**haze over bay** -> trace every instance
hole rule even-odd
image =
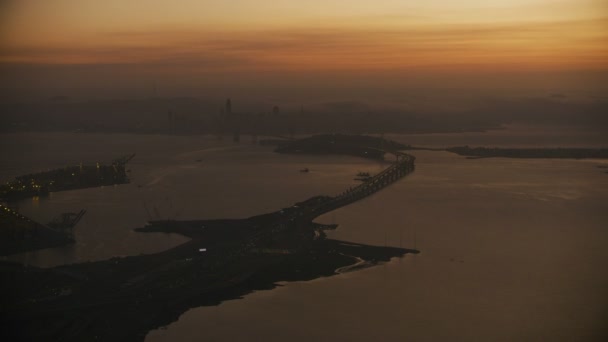
[[[608,335],[608,275],[604,270],[608,257],[608,56],[608,4],[601,0],[424,1],[215,1],[8,1],[0,1],[0,312],[3,340],[201,341],[371,341],[604,341]]]

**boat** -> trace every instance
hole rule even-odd
[[[308,168],[303,168],[305,169],[301,169],[300,172],[306,173],[310,171],[309,170]]]
[[[370,173],[368,172],[360,172],[355,176],[360,177],[370,177]]]

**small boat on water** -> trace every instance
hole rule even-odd
[[[370,173],[368,172],[360,172],[355,176],[360,177],[370,177]]]
[[[300,172],[306,173],[310,171],[309,170],[308,168],[303,168],[305,169],[301,169]]]

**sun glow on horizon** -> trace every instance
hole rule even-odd
[[[259,1],[245,0],[223,1],[185,1],[169,5],[160,1],[119,1],[61,0],[44,2],[27,0],[5,4],[5,22],[0,28],[0,66],[5,68],[15,65],[65,66],[76,65],[136,65],[139,71],[151,73],[163,71],[179,75],[228,71],[285,71],[308,72],[348,71],[352,72],[426,70],[437,72],[444,70],[468,71],[493,69],[519,71],[608,70],[608,6],[605,1],[589,0],[578,1],[570,0],[486,1],[446,1],[434,0],[425,2],[382,0],[372,2],[332,1]]]

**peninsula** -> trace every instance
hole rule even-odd
[[[365,182],[350,188],[335,196],[317,196],[274,212],[242,219],[176,221],[172,220],[152,221],[135,231],[175,233],[189,237],[190,241],[161,253],[110,259],[103,261],[66,265],[45,269],[4,262],[0,263],[3,303],[0,313],[8,324],[6,334],[13,340],[51,340],[60,338],[65,341],[100,340],[105,341],[128,340],[142,341],[149,330],[169,324],[190,308],[207,305],[216,305],[225,300],[240,298],[251,291],[274,288],[281,281],[311,280],[371,266],[410,253],[419,253],[415,250],[393,247],[379,247],[327,239],[324,230],[335,229],[335,225],[322,225],[312,222],[316,217],[371,195],[414,171],[414,157],[395,150],[395,161],[386,169]],[[363,146],[349,151],[364,151],[368,147]]]

